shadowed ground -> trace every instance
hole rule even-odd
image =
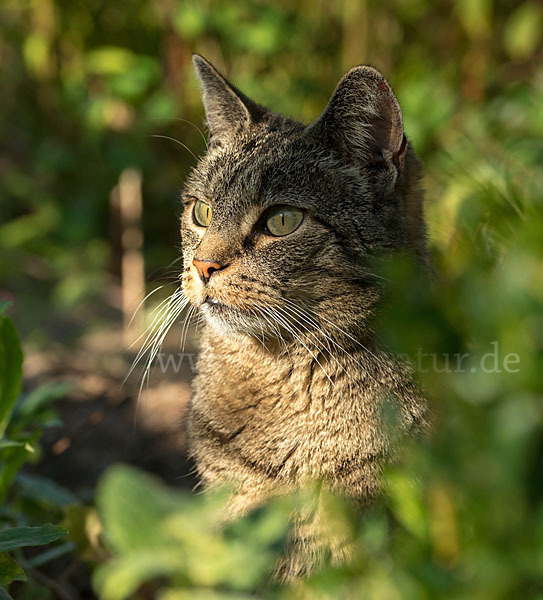
[[[113,350],[121,347],[120,330],[111,329],[83,337],[74,348],[59,347],[50,351],[29,351],[25,361],[25,388],[32,389],[44,382],[65,381],[73,385],[73,391],[54,405],[63,425],[46,430],[43,440],[43,457],[35,471],[78,494],[85,500],[91,500],[96,481],[106,468],[115,462],[125,462],[138,466],[162,479],[169,484],[184,488],[192,488],[196,481],[191,472],[192,466],[187,458],[186,438],[184,417],[190,394],[191,367],[188,360],[181,361],[179,373],[170,368],[164,374],[158,366],[153,371],[149,384],[143,391],[138,402],[140,373],[137,369],[122,386],[122,382],[135,356],[131,353]],[[177,356],[179,349],[173,342],[170,346],[166,344],[163,350]],[[195,352],[194,345],[189,345],[185,352]]]

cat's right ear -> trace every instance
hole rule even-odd
[[[212,64],[200,55],[193,53],[193,64],[202,88],[202,95],[210,137],[210,146],[221,146],[228,143],[228,140],[235,136],[248,127],[253,121],[257,121],[262,115],[265,109],[248,98],[240,91],[228,82],[215,68]]]
[[[379,71],[370,66],[359,66],[352,69],[341,79],[320,118],[312,125],[308,127],[308,133],[343,156],[346,162],[358,167],[378,167],[389,183],[393,183],[402,168],[407,147],[407,142],[404,134],[402,115],[399,104],[389,84]]]

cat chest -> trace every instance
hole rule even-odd
[[[379,439],[377,422],[361,386],[354,386],[351,378],[339,369],[326,371],[314,361],[309,361],[300,368],[286,362],[264,372],[251,366],[225,369],[212,385],[207,377],[205,364],[196,381],[193,402],[193,421],[198,435],[212,443],[217,451],[264,469],[278,477],[317,476],[336,471],[376,453]]]

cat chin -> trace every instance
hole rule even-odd
[[[224,305],[211,305],[204,303],[200,308],[205,318],[205,320],[213,329],[217,333],[223,336],[242,337],[250,337],[261,338],[263,334],[267,335],[268,325],[256,316]]]

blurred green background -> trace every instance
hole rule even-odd
[[[390,265],[387,278],[394,281],[389,306],[380,319],[381,335],[391,347],[417,360],[421,348],[426,356],[416,370],[434,409],[436,428],[431,441],[402,448],[402,463],[386,473],[385,504],[361,520],[339,506],[332,510],[332,521],[350,534],[357,558],[345,568],[326,563],[311,579],[285,588],[269,587],[266,597],[294,598],[447,599],[540,598],[543,591],[541,485],[543,478],[542,388],[543,274],[543,117],[542,7],[539,1],[473,0],[260,1],[100,0],[2,0],[0,12],[0,295],[14,301],[11,311],[27,348],[70,349],[104,323],[118,332],[121,325],[120,234],[111,194],[125,168],[140,170],[143,176],[143,246],[147,291],[175,279],[179,245],[179,196],[186,174],[204,148],[201,98],[191,66],[191,52],[202,53],[251,98],[309,123],[319,115],[341,75],[354,64],[371,63],[387,76],[403,107],[406,132],[425,166],[426,212],[437,277],[434,284],[422,283],[407,262]],[[96,496],[107,549],[81,550],[84,526],[64,515],[80,557],[97,566],[93,589],[103,598],[153,598],[158,585],[162,599],[252,598],[271,568],[289,509],[273,506],[221,537],[214,527],[214,511],[201,499],[151,485],[142,473],[118,466],[105,474]],[[96,366],[75,357],[78,382],[98,408],[66,434],[59,428],[38,471],[79,492],[76,475],[90,486],[112,460],[125,460],[165,477],[145,445],[139,460],[127,453],[137,393],[125,413],[114,412],[124,400],[116,398],[105,408],[128,366],[123,362],[101,383]],[[156,435],[182,437],[175,428],[189,395],[189,367],[138,408],[140,422],[152,428],[160,412],[165,422]],[[84,452],[76,445],[109,409],[110,434],[88,440]],[[170,461],[170,482],[189,469],[169,446],[158,449]],[[76,394],[60,411],[66,422],[84,403]],[[457,353],[469,355],[460,370],[451,362]],[[156,552],[149,553],[149,531],[157,531]],[[38,598],[30,583],[18,598]],[[160,582],[135,594],[140,583],[158,578]],[[512,353],[518,358],[508,371],[503,360]],[[159,402],[168,395],[173,411],[168,413]],[[25,361],[26,373],[36,371],[35,361]],[[15,522],[36,522],[16,512]],[[137,490],[119,502],[120,490]],[[112,454],[115,443],[124,453]],[[56,573],[72,569],[61,564]]]
[[[198,87],[191,66],[191,52],[202,53],[249,95],[264,104],[307,122],[318,117],[341,74],[355,64],[370,63],[382,70],[393,86],[402,104],[407,133],[425,165],[429,224],[434,247],[445,254],[454,242],[455,214],[472,178],[508,178],[525,182],[541,162],[541,5],[536,1],[476,0],[302,1],[298,2],[137,0],[126,1],[4,0],[0,6],[0,287],[8,297],[15,297],[15,318],[28,340],[45,345],[47,338],[79,333],[101,318],[117,318],[119,275],[118,238],[111,218],[110,193],[124,168],[133,167],[143,171],[145,262],[148,282],[159,281],[164,268],[178,257],[179,194],[186,174],[205,145],[198,129],[204,126]],[[168,136],[185,144],[190,151],[175,142],[152,135]]]

